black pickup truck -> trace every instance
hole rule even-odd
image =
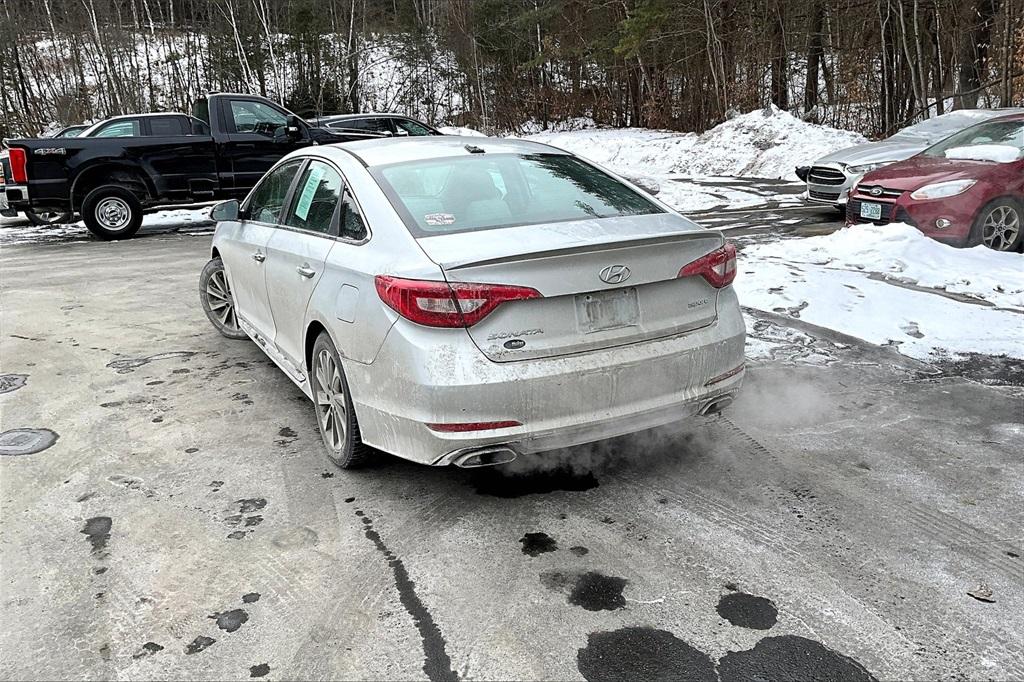
[[[0,212],[79,212],[91,232],[104,239],[126,239],[138,232],[144,212],[155,207],[244,197],[265,172],[284,155],[303,146],[371,138],[379,135],[314,127],[275,103],[260,96],[214,93],[195,101],[191,111],[197,125],[182,126],[179,134],[49,139],[8,139],[0,153]]]

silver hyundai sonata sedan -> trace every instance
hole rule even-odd
[[[241,203],[230,201],[213,208],[218,225],[200,287],[202,305],[215,328],[230,338],[252,338],[313,402],[328,456],[341,467],[357,466],[378,450],[426,464],[471,467],[507,463],[517,456],[613,437],[720,410],[730,403],[743,381],[745,328],[735,293],[736,251],[719,232],[703,229],[617,176],[560,149],[525,141],[445,136],[365,141],[301,149],[279,161]]]

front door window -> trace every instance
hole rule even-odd
[[[245,214],[249,220],[269,224],[277,224],[281,222],[282,210],[287,199],[289,189],[302,161],[293,161],[285,164],[268,173],[253,192],[244,209]]]

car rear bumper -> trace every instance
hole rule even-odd
[[[719,293],[719,317],[715,324],[683,335],[561,357],[500,363],[488,360],[462,332],[424,328],[401,320],[393,327],[375,361],[368,365],[345,365],[363,440],[371,446],[418,462],[441,465],[474,448],[502,444],[520,453],[539,452],[591,442],[659,426],[697,414],[718,398],[735,394],[744,380],[742,371],[711,385],[708,381],[743,366],[745,330],[734,291],[727,289]],[[477,423],[515,420],[522,425],[484,431],[441,432],[428,428],[427,424]]]
[[[28,192],[26,187],[12,184],[0,184],[0,211],[7,212],[14,212],[27,206],[28,202]]]

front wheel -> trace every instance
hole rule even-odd
[[[40,226],[49,226],[70,223],[73,215],[71,212],[43,212],[25,211],[25,216],[33,225]]]
[[[84,221],[89,230],[98,237],[105,240],[115,240],[131,238],[141,226],[143,216],[141,203],[134,193],[120,186],[107,185],[94,189],[87,194],[82,204],[81,212]]]
[[[311,367],[310,379],[319,429],[330,460],[341,468],[354,468],[365,464],[371,458],[372,450],[362,443],[349,389],[338,353],[329,335],[322,331],[314,344]]]
[[[214,258],[209,261],[202,271],[200,278],[200,297],[203,309],[211,323],[221,335],[231,339],[247,339],[247,335],[239,326],[236,309],[226,272],[221,258]]]
[[[974,224],[970,241],[971,245],[980,243],[993,250],[1007,252],[1019,250],[1024,232],[1024,205],[1009,198],[997,200],[983,208],[979,214]]]

